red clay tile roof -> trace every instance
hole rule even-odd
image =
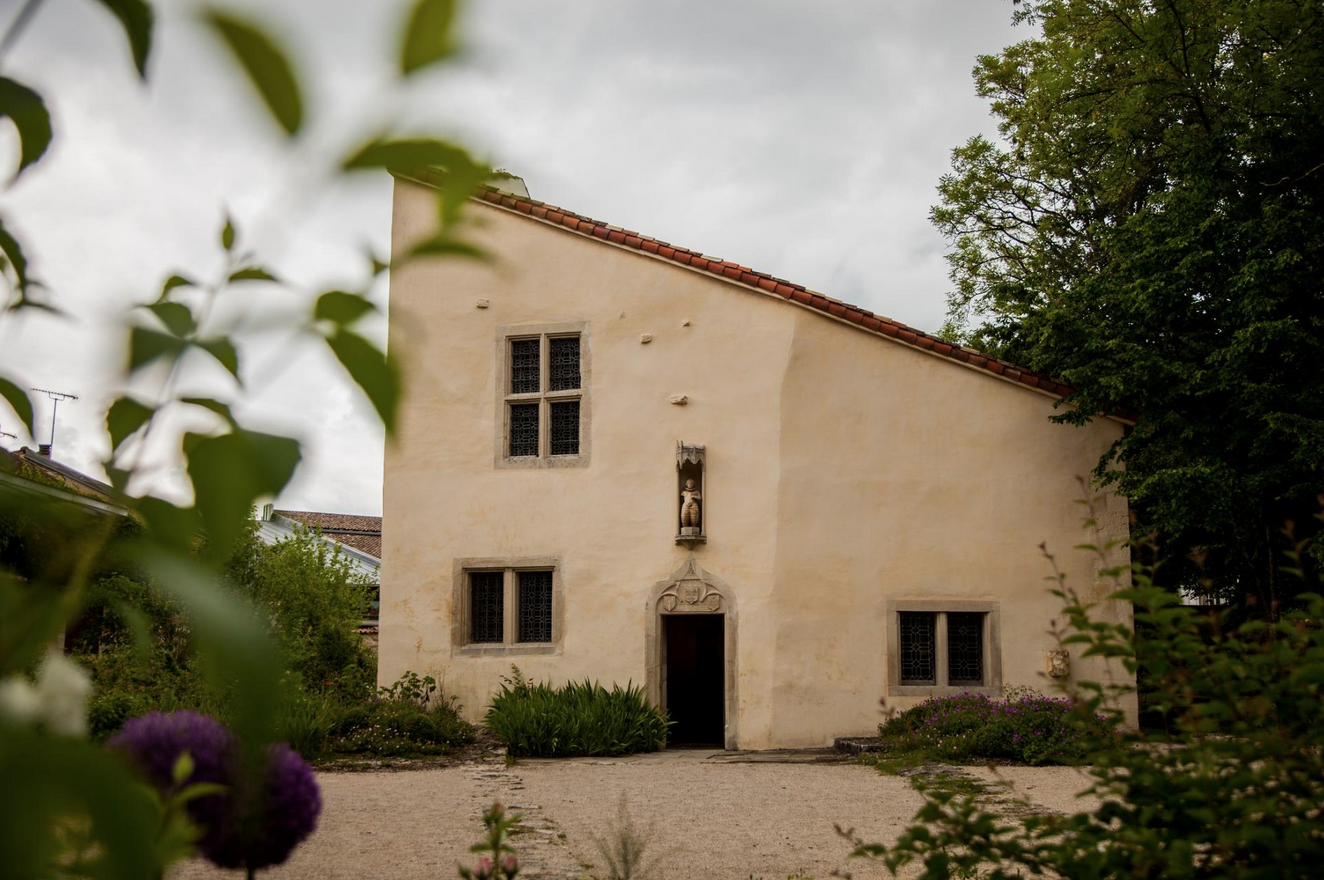
[[[953,345],[927,333],[859,307],[840,301],[799,285],[732,262],[705,255],[529,198],[519,197],[491,187],[483,187],[474,197],[479,200],[582,235],[636,250],[711,274],[728,281],[796,302],[898,342],[983,370],[1009,380],[1060,397],[1072,393],[1073,388],[1050,377],[1037,374],[964,346]],[[413,179],[426,183],[425,175]]]
[[[380,559],[382,552],[382,517],[308,511],[274,510],[273,513],[311,528],[320,528],[324,537]]]

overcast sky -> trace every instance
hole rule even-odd
[[[454,136],[524,179],[535,198],[794,281],[926,330],[941,325],[947,281],[943,241],[926,219],[951,149],[976,133],[996,134],[986,103],[975,96],[970,72],[976,58],[1029,35],[1010,26],[1011,0],[633,2],[492,0],[468,4],[463,22],[466,56],[399,91],[390,86],[403,4],[370,0],[288,0],[247,7],[288,42],[308,92],[309,129],[295,146],[285,143],[211,37],[195,22],[195,4],[159,2],[156,44],[145,87],[134,75],[119,25],[92,0],[47,0],[2,71],[42,92],[52,111],[57,140],[45,160],[0,195],[0,212],[25,243],[32,267],[72,319],[0,317],[0,372],[27,384],[81,395],[60,407],[55,458],[97,476],[110,445],[100,418],[116,390],[109,383],[124,355],[121,335],[105,332],[132,304],[151,300],[172,271],[205,278],[220,266],[216,235],[228,206],[244,246],[306,292],[363,284],[363,247],[388,251],[391,183],[382,175],[341,182],[315,172],[321,162],[386,124]],[[243,412],[260,426],[305,440],[305,463],[277,506],[368,514],[381,513],[382,431],[365,402],[325,354],[274,336],[241,351],[249,394]],[[142,487],[188,497],[170,437],[143,459],[154,466]],[[224,321],[294,306],[289,295],[258,285],[234,297]],[[0,415],[1,445],[33,444],[6,411]],[[189,388],[224,393],[224,381],[202,369]],[[50,428],[50,402],[38,395],[38,432],[43,443]],[[12,131],[0,132],[0,158],[15,156]],[[0,0],[0,20],[7,24],[19,0]],[[374,291],[386,305],[385,282]]]

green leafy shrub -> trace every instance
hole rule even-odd
[[[951,696],[932,698],[895,716],[880,726],[880,735],[903,749],[920,749],[936,757],[954,761],[987,760],[1006,760],[1024,764],[1067,763],[1083,759],[1090,743],[1107,732],[1105,718],[1080,714],[1074,700],[1067,698],[1052,698],[1032,693],[997,700],[974,692]]]
[[[473,727],[461,718],[455,698],[439,697],[436,682],[429,675],[420,679],[415,673],[408,672],[392,686],[381,688],[378,696],[361,703],[341,707],[330,726],[326,750],[336,754],[382,757],[401,757],[446,754],[474,740]]]
[[[614,684],[610,691],[596,682],[569,683],[557,689],[545,683],[527,683],[516,667],[512,677],[504,680],[500,691],[493,699],[485,717],[485,723],[514,756],[556,757],[620,755],[659,750],[664,747],[670,723],[665,714],[649,704],[642,687],[629,684],[624,688]]]
[[[322,696],[299,693],[285,703],[277,734],[305,759],[311,761],[322,757],[327,750],[330,736],[338,714],[338,708],[334,702]]]

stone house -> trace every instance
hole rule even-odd
[[[836,736],[868,734],[881,719],[879,699],[901,709],[930,695],[974,691],[995,694],[1010,683],[1051,689],[1048,672],[1092,679],[1123,674],[1097,660],[1057,656],[1049,627],[1061,604],[1048,593],[1041,541],[1054,551],[1074,588],[1102,598],[1096,560],[1070,549],[1082,541],[1079,482],[1123,431],[1122,421],[1101,417],[1082,429],[1049,423],[1064,386],[788,282],[504,191],[485,189],[471,209],[493,261],[419,260],[392,272],[392,345],[408,369],[397,442],[387,446],[379,678],[385,684],[407,670],[433,672],[476,719],[513,664],[534,679],[641,683],[676,722],[673,741],[751,749],[826,745]],[[392,251],[399,255],[436,230],[433,195],[424,181],[396,178]],[[1109,497],[1099,518],[1107,537],[1127,536],[1126,501]],[[1112,620],[1130,620],[1130,606],[1104,603]]]

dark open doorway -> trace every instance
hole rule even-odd
[[[725,738],[725,692],[724,614],[684,614],[663,616],[665,651],[665,696],[667,711],[674,722],[668,743],[673,746],[694,746],[723,747]]]

